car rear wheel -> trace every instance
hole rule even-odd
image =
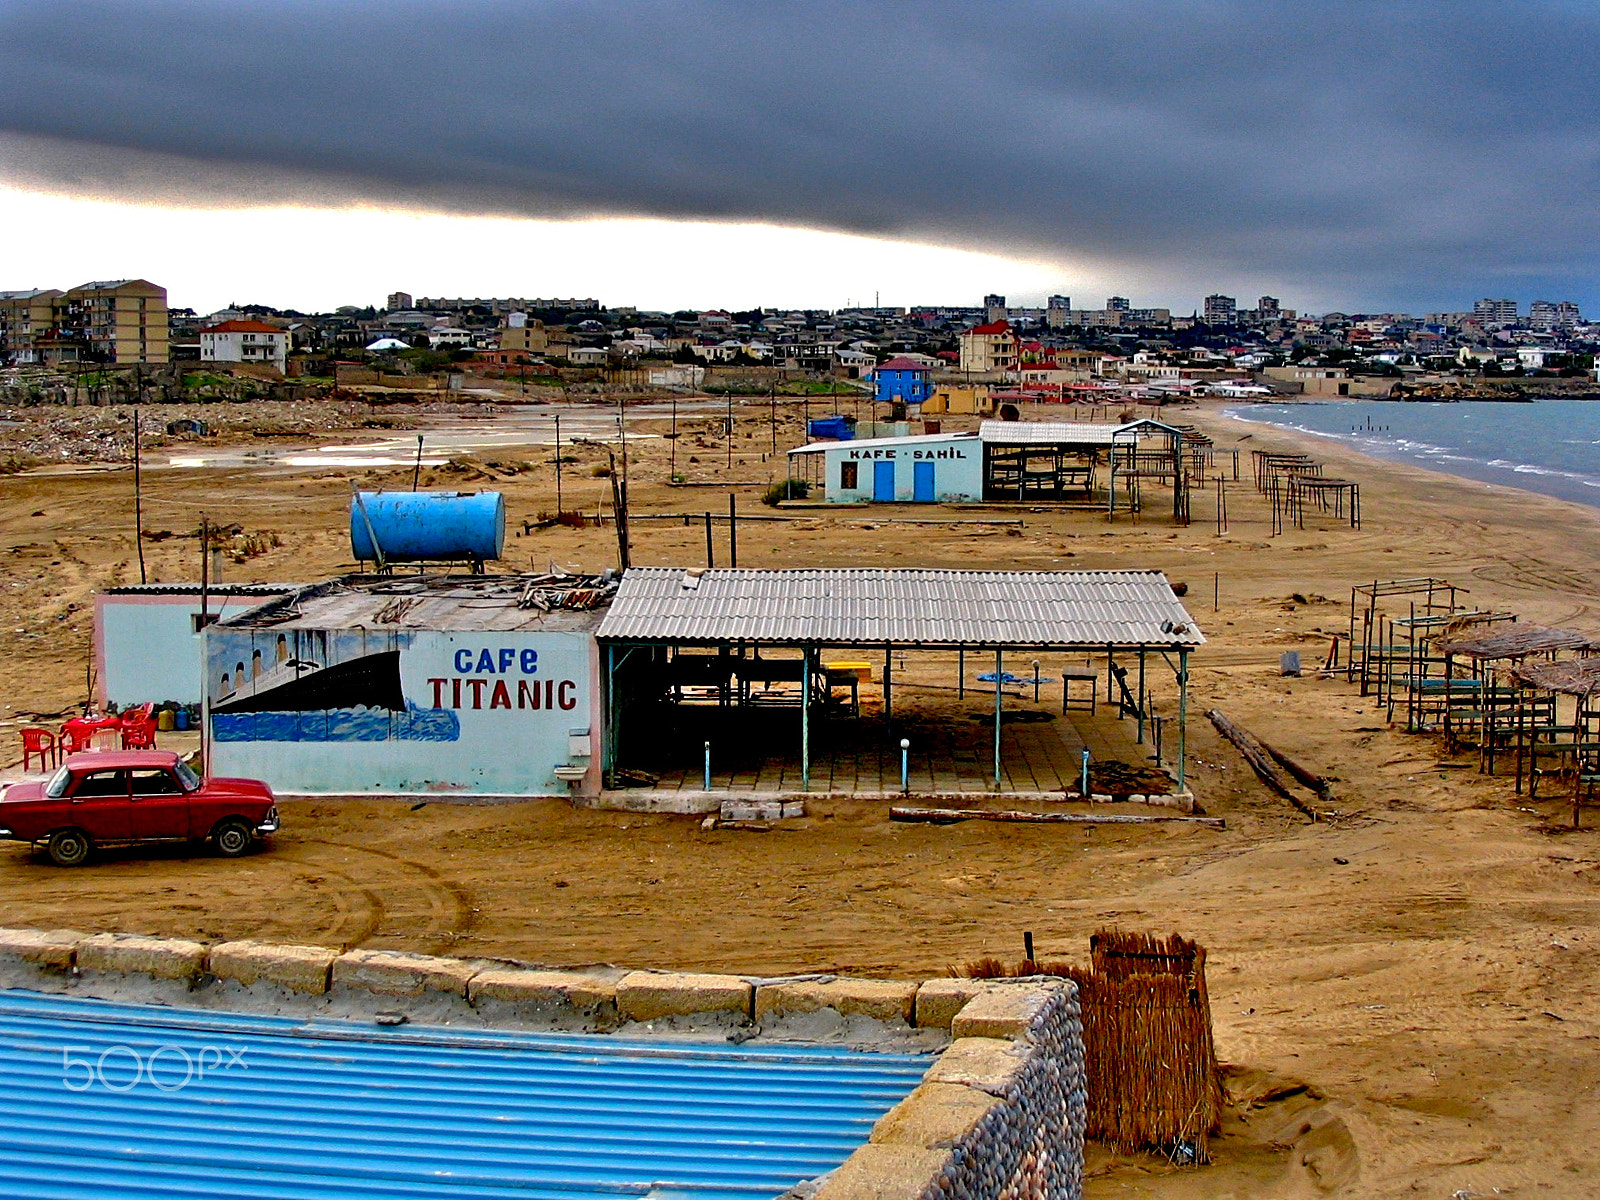
[[[61,867],[70,867],[82,865],[88,859],[91,849],[91,844],[86,834],[76,828],[56,831],[49,839],[47,849],[52,861]]]
[[[238,857],[247,853],[251,846],[253,838],[252,830],[248,824],[239,818],[228,818],[217,825],[213,837],[217,852],[223,857]]]

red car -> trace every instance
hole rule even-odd
[[[203,780],[173,752],[151,751],[85,752],[70,756],[48,781],[16,783],[0,792],[0,838],[45,844],[52,860],[62,866],[82,865],[96,845],[211,839],[220,855],[235,858],[248,852],[258,835],[276,832],[279,822],[273,793],[266,783],[250,779],[218,778]]]

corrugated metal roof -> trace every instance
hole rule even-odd
[[[974,432],[957,432],[863,439],[831,440],[810,443],[788,451],[789,455],[821,453],[832,450],[843,450],[924,445],[957,441],[978,442],[978,435]]]
[[[706,644],[737,641],[772,644],[967,646],[1195,646],[1205,640],[1161,572],[1011,572],[902,569],[711,570],[695,573],[676,568],[638,567],[626,571],[617,595],[597,634],[600,639],[670,641]]]
[[[1123,425],[1069,422],[1023,422],[987,420],[980,423],[980,437],[984,443],[998,445],[1048,445],[1059,444],[1088,445],[1137,444],[1137,431],[1124,431]]]
[[[249,1198],[443,1196],[556,1200],[633,1196],[769,1200],[792,1185],[835,1167],[867,1138],[873,1122],[920,1082],[929,1058],[807,1046],[766,1046],[414,1027],[387,1029],[363,1023],[217,1013],[0,991],[0,1070],[6,1101],[0,1127],[0,1194],[33,1197]],[[135,1079],[135,1055],[156,1069]],[[185,1063],[207,1065],[185,1081]]]

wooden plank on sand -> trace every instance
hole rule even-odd
[[[1179,823],[1219,829],[1226,828],[1223,818],[1167,815],[1119,814],[1048,813],[1001,810],[897,806],[890,809],[891,821],[934,823],[952,823],[968,820],[982,820],[1015,823],[1111,824],[1139,825],[1161,823]]]

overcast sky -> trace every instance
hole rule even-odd
[[[743,4],[496,0],[227,3],[0,0],[0,228],[22,220],[38,235],[0,249],[0,287],[72,284],[90,276],[147,275],[196,308],[252,299],[302,307],[381,301],[384,292],[580,295],[648,307],[927,302],[974,303],[989,289],[1035,304],[1050,290],[1097,307],[1111,291],[1186,313],[1213,289],[1250,301],[1265,291],[1300,309],[1460,309],[1481,295],[1577,300],[1597,311],[1600,11],[1593,4],[1490,4],[868,3]]]

